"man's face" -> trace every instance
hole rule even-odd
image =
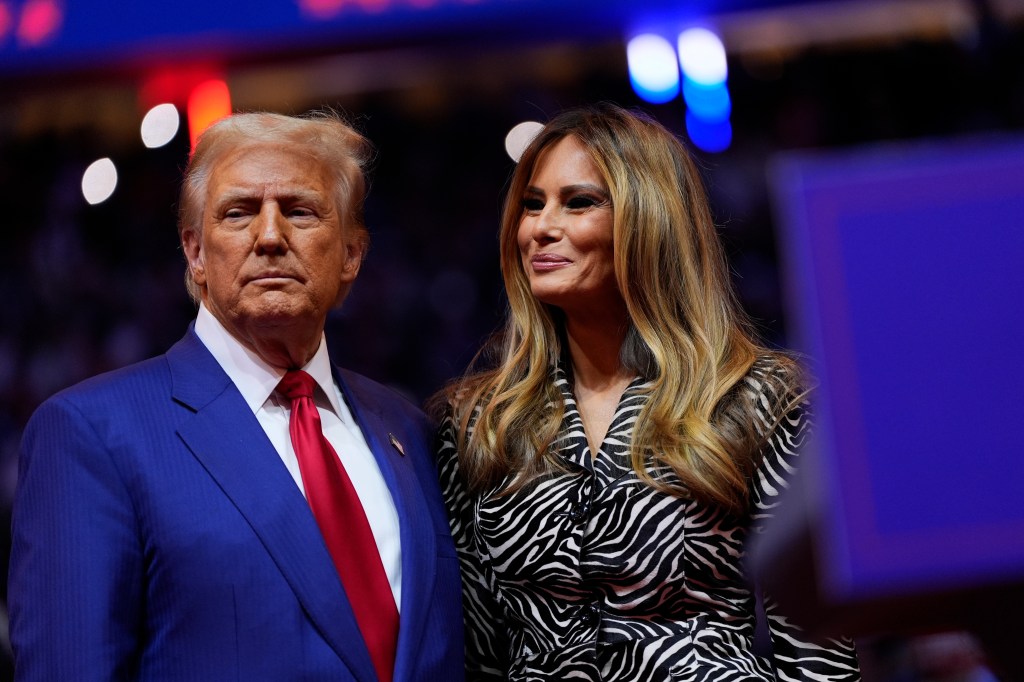
[[[186,231],[182,242],[204,304],[233,335],[243,340],[277,329],[295,327],[322,330],[328,311],[340,302],[358,273],[363,249],[354,229],[343,224],[343,215],[336,203],[330,173],[302,149],[279,144],[254,144],[229,152],[212,167],[205,199],[202,236]]]

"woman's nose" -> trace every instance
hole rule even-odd
[[[555,206],[547,205],[535,216],[533,224],[533,238],[538,241],[551,241],[559,239],[563,233],[562,217],[561,213]]]

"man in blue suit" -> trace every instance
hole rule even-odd
[[[437,484],[431,445],[433,428],[419,410],[375,382],[331,365],[322,333],[328,312],[343,301],[360,268],[368,244],[362,217],[368,142],[333,115],[296,118],[267,114],[242,114],[219,121],[202,136],[185,174],[179,227],[190,291],[200,304],[196,323],[165,355],[84,382],[52,397],[34,415],[25,431],[15,500],[10,580],[11,632],[18,680],[359,680],[446,681],[462,679],[461,608],[457,562]],[[297,420],[313,429],[321,464],[345,481],[357,513],[335,514],[295,432]],[[283,389],[285,376],[308,380],[313,402],[305,409]],[[361,527],[363,544],[346,534]]]

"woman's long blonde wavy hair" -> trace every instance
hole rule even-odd
[[[509,308],[504,330],[486,345],[465,376],[449,385],[442,394],[454,411],[461,470],[470,490],[481,491],[514,475],[510,491],[561,466],[551,447],[560,430],[564,408],[551,371],[564,353],[562,312],[535,299],[522,264],[517,241],[524,194],[540,154],[565,136],[574,136],[587,148],[608,185],[613,203],[613,240],[616,278],[632,324],[622,352],[623,364],[649,380],[649,397],[633,429],[631,464],[642,480],[679,496],[689,496],[739,512],[747,507],[748,481],[760,443],[753,404],[737,386],[760,355],[774,354],[758,344],[734,296],[728,269],[697,168],[679,140],[650,117],[608,103],[564,112],[546,125],[521,156],[507,193],[500,232],[500,260]],[[673,486],[653,480],[650,465],[670,466],[682,484]],[[784,368],[797,369],[783,355],[775,354]]]

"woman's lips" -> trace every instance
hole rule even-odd
[[[534,270],[540,272],[554,270],[571,264],[573,262],[564,257],[553,254],[536,254],[531,259],[531,264]]]

